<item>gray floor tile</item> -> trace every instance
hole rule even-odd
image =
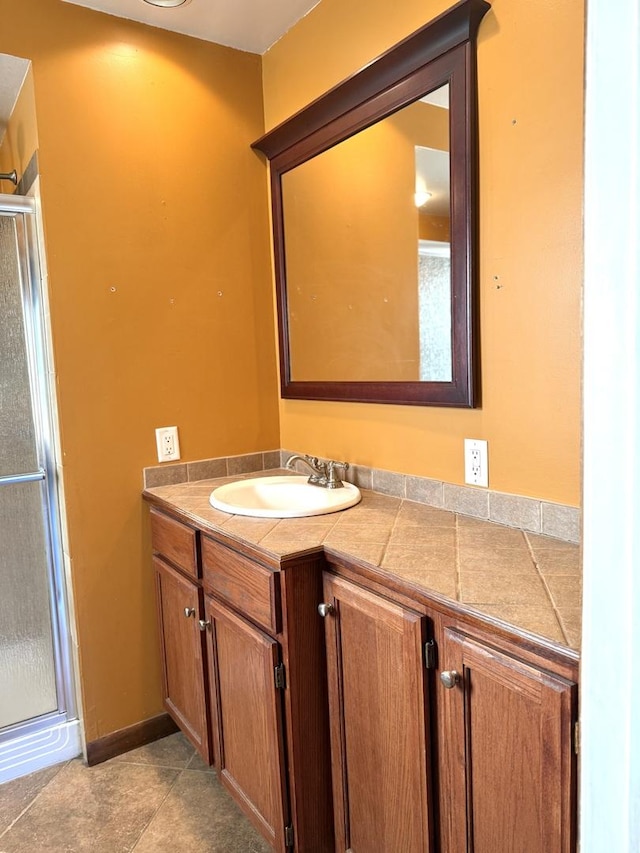
[[[187,770],[182,773],[165,801],[135,846],[135,853],[174,853],[178,850],[184,850],[190,853],[268,853],[272,850],[244,817],[219,782],[215,774]]]
[[[179,733],[90,768],[77,760],[38,772],[0,786],[0,853],[24,853],[31,850],[40,853],[133,853],[173,853],[183,849],[193,853],[267,853],[271,849],[238,808],[219,782],[214,770],[206,765],[184,736]]]
[[[151,765],[179,769],[186,769],[196,750],[181,731],[154,742],[122,754],[106,763],[122,763]]]
[[[0,853],[24,853],[31,850],[40,853],[129,853],[171,789],[180,771],[171,768],[148,765],[109,762],[88,769],[79,758],[65,765],[42,791],[30,808],[0,838]]]
[[[12,824],[50,781],[54,778],[64,765],[60,764],[44,769],[4,784],[0,785],[0,835]]]
[[[194,751],[193,757],[191,759],[186,769],[193,770],[204,772],[215,772],[215,768],[206,764],[198,752]]]

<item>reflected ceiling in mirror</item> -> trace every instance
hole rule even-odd
[[[474,42],[481,19],[490,6],[483,0],[464,0],[253,144],[270,158],[282,394],[286,398],[344,400],[469,407],[477,404],[477,372],[474,346],[476,194],[476,107]]]

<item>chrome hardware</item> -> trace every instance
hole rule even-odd
[[[312,456],[307,455],[293,454],[286,462],[284,467],[289,470],[294,470],[294,464],[297,460],[303,462],[311,472],[308,481],[310,484],[319,486],[325,488],[333,489],[343,487],[342,481],[335,471],[342,468],[345,472],[349,467],[349,463],[332,460],[324,461]]]
[[[454,670],[449,671],[443,671],[440,675],[440,679],[445,688],[451,689],[457,685],[461,680],[460,674]]]
[[[0,486],[9,485],[44,480],[46,476],[44,469],[39,469],[37,472],[14,475],[0,476]]]
[[[320,616],[324,618],[336,611],[335,608],[331,603],[320,603],[317,609]]]
[[[349,464],[345,462],[339,462],[331,460],[326,463],[327,473],[327,481],[325,485],[329,489],[341,488],[343,487],[343,483],[336,473],[336,469],[341,469],[346,473],[349,467]]]
[[[313,457],[308,455],[293,454],[286,462],[284,468],[290,470],[295,470],[293,466],[296,461],[300,461],[304,463],[311,472],[308,482],[312,484],[319,485],[323,484],[326,480],[326,470],[323,463],[320,462],[317,457]]]
[[[186,618],[190,617],[195,616],[195,608],[191,607],[185,607],[184,610],[184,614]]]
[[[200,631],[203,632],[207,630],[207,629],[211,630],[211,620],[199,620],[199,623],[198,621]]]
[[[17,186],[18,178],[15,168],[11,173],[0,173],[0,180],[6,180],[10,181]]]

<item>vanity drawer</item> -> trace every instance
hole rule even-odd
[[[198,579],[197,540],[197,534],[195,530],[154,508],[150,508],[152,549],[175,566],[194,578]]]
[[[264,567],[236,552],[203,535],[201,543],[202,549],[203,580],[205,591],[213,594],[229,603],[238,611],[274,635],[280,631],[280,595],[279,574]]]

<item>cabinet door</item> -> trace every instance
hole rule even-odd
[[[201,612],[199,600],[201,594],[197,586],[182,576],[156,556],[153,560],[156,579],[157,600],[163,670],[163,697],[165,707],[182,730],[190,739],[205,761],[210,764],[210,752],[204,681],[204,639],[198,623]]]
[[[335,816],[336,850],[357,853],[415,853],[432,850],[429,773],[430,753],[426,675],[423,654],[426,626],[424,617],[335,576],[324,574],[324,602],[334,607],[326,617],[327,654]]]
[[[283,851],[285,847],[285,828],[288,823],[281,692],[275,682],[275,669],[279,662],[279,647],[277,642],[208,596],[206,602],[210,656],[213,666],[211,677],[216,761],[221,779],[248,816],[276,850]]]
[[[446,629],[440,659],[449,690],[439,683],[437,700],[442,726],[441,821],[444,853],[569,853],[575,849],[575,757],[571,740],[577,687],[573,683],[452,629]]]

